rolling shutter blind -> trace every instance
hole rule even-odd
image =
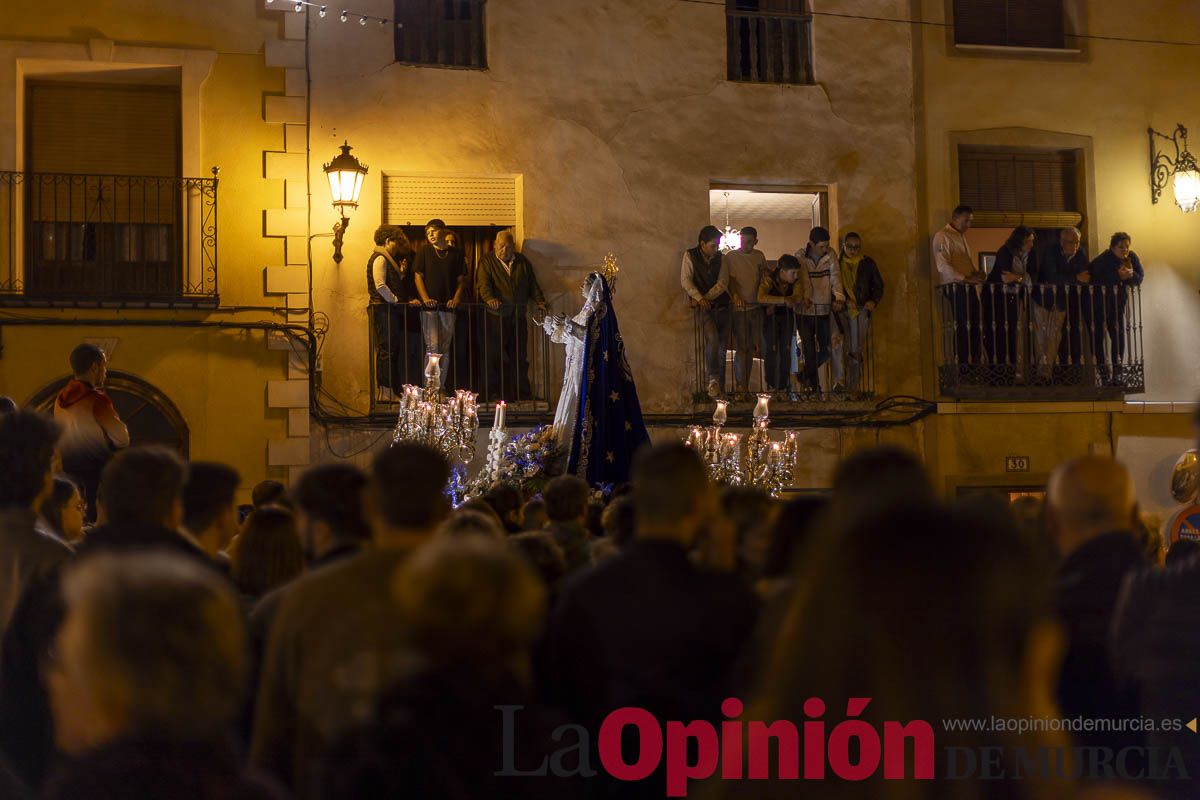
[[[180,94],[176,87],[52,83],[29,83],[27,98],[28,134],[28,171],[36,175],[63,174],[60,178],[37,178],[30,181],[30,205],[34,221],[143,222],[160,224],[173,222],[180,200],[170,182],[137,179],[143,177],[179,177],[180,156]],[[132,176],[101,179],[82,176]]]
[[[180,94],[176,87],[51,83],[29,83],[27,90],[29,145],[28,172],[178,177],[179,173],[180,145]]]
[[[514,226],[517,221],[517,194],[516,177],[434,176],[383,175],[383,223],[399,225],[424,225],[429,219],[440,218],[449,226]]]
[[[1028,212],[1034,211],[1077,212],[1079,208],[1076,189],[1076,158],[1073,152],[1006,151],[980,148],[959,147],[960,202],[983,211]]]
[[[955,44],[1061,49],[1065,47],[1065,26],[1062,0],[953,0]]]

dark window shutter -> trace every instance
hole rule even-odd
[[[736,81],[801,84],[810,84],[814,81],[812,63],[812,23],[807,0],[726,0],[727,64],[727,79]]]
[[[955,0],[953,5],[955,40],[957,44],[969,44],[988,45],[1003,44],[1006,33],[1006,0]]]
[[[1038,212],[1073,213],[1079,211],[1075,188],[1076,178],[1076,156],[1074,152],[1048,152],[1032,150],[986,148],[964,146],[959,148],[960,202],[984,212]]]
[[[487,68],[485,32],[485,0],[394,0],[396,27],[394,34],[395,60],[405,63],[481,69]]]
[[[39,173],[68,173],[178,177],[180,168],[180,95],[177,87],[135,86],[79,83],[29,82],[27,87],[28,141],[28,171]]]
[[[956,44],[1062,49],[1065,45],[1065,26],[1062,0],[954,0],[953,8],[955,40]]]

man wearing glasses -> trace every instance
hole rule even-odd
[[[833,359],[843,363],[848,384],[845,388],[835,385],[834,391],[844,388],[853,393],[860,391],[866,356],[871,317],[884,294],[884,283],[877,265],[871,257],[863,255],[861,236],[851,231],[844,237],[838,264],[841,276],[841,283],[846,300],[843,308],[834,312],[835,330],[834,334]]]

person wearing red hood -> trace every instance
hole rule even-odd
[[[64,471],[77,479],[84,488],[88,507],[86,521],[94,521],[96,513],[96,495],[101,472],[114,451],[129,446],[130,439],[128,430],[116,411],[111,400],[101,389],[107,376],[107,357],[97,345],[84,343],[77,346],[70,355],[70,363],[74,376],[57,396],[54,407],[54,417],[63,427],[60,449]]]

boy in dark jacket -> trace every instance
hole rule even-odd
[[[844,238],[838,262],[845,299],[845,307],[833,313],[835,326],[833,350],[833,358],[845,364],[844,373],[847,377],[847,386],[834,386],[835,391],[842,387],[851,392],[859,392],[865,363],[871,318],[884,293],[884,283],[877,265],[872,258],[863,254],[861,237],[856,232],[848,232]]]

